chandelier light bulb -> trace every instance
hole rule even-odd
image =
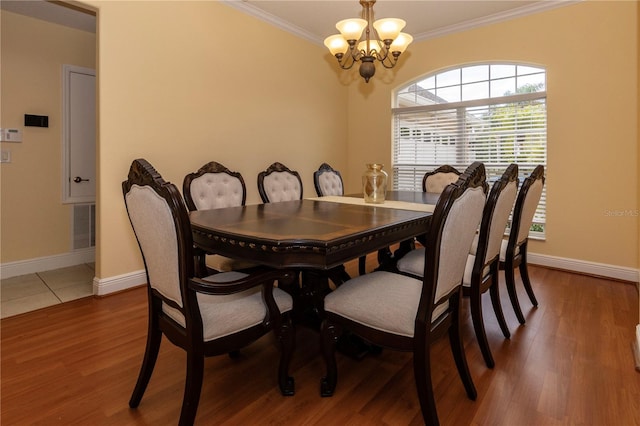
[[[325,46],[330,50],[331,54],[335,56],[340,54],[344,54],[347,50],[349,46],[347,42],[342,35],[338,34],[327,37],[324,41]]]
[[[345,40],[356,40],[360,39],[363,31],[368,25],[367,21],[363,19],[348,19],[340,21],[336,24],[336,27],[341,33]]]
[[[377,40],[370,40],[369,49],[367,49],[367,42],[368,41],[364,40],[360,42],[359,42],[357,46],[358,50],[363,51],[365,52],[367,56],[370,56],[370,53],[375,50],[378,53],[382,52],[381,51],[381,45],[379,41]]]
[[[406,24],[405,20],[393,18],[387,18],[385,19],[380,19],[374,22],[373,25],[382,41],[390,40],[394,40],[400,33]]]
[[[393,42],[389,48],[392,53],[398,52],[398,54],[403,53],[411,42],[413,41],[413,37],[406,33],[400,33]]]

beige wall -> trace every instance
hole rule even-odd
[[[301,172],[305,194],[315,194],[311,175],[324,160],[340,170],[346,168],[346,90],[333,82],[333,70],[319,62],[325,50],[218,2],[113,2],[87,1],[98,9],[99,93],[99,184],[97,277],[111,277],[142,269],[141,259],[125,212],[120,185],[125,178],[132,158],[145,157],[169,180],[181,186],[183,175],[214,159],[242,173],[247,183],[249,204],[259,202],[255,175],[276,160]]]
[[[259,201],[254,176],[273,161],[280,161],[302,172],[305,194],[313,194],[312,173],[323,160],[342,170],[348,191],[358,191],[365,162],[384,162],[390,170],[390,110],[392,90],[425,74],[450,66],[481,61],[511,61],[540,64],[548,69],[549,147],[548,174],[548,241],[532,243],[532,252],[635,269],[640,264],[638,217],[607,217],[606,212],[638,209],[638,53],[638,7],[636,2],[585,2],[449,36],[414,43],[395,71],[380,70],[368,85],[347,72],[339,71],[326,50],[216,2],[112,2],[93,0],[84,2],[98,11],[98,91],[99,102],[97,278],[108,278],[143,269],[140,256],[124,210],[120,185],[133,158],[146,157],[166,178],[180,186],[183,176],[211,159],[244,173],[251,204]],[[5,263],[6,233],[16,226],[26,228],[46,219],[32,218],[5,203],[6,165],[2,165],[2,250]],[[3,17],[3,127],[5,114],[5,21]],[[42,225],[29,239],[49,240],[50,226]],[[58,151],[47,156],[57,158],[49,172],[59,184]],[[237,35],[233,44],[223,43],[231,32]],[[23,154],[15,155],[11,167],[17,166]],[[40,200],[43,195],[31,192],[25,196]],[[578,178],[587,181],[584,189],[575,183]],[[29,252],[24,259],[48,254]],[[60,88],[59,75],[49,87]],[[41,149],[53,144],[33,143]],[[21,150],[33,146],[23,142]]]
[[[394,88],[404,85],[423,75],[445,68],[474,62],[507,61],[537,64],[547,69],[548,89],[547,241],[530,243],[530,251],[546,255],[633,268],[638,267],[638,217],[632,214],[620,217],[607,216],[607,212],[638,210],[638,54],[637,39],[638,15],[636,2],[585,2],[448,36],[412,44],[393,78],[380,69],[367,86],[362,80],[349,85],[349,171],[363,170],[365,161],[377,161],[391,165],[390,118],[391,94]]]
[[[1,11],[1,76],[2,86],[0,127],[23,129],[23,143],[1,143],[2,149],[11,151],[12,163],[1,164],[1,263],[66,253],[71,250],[71,207],[62,203],[62,136],[62,64],[68,64],[91,68],[95,68],[95,56],[96,42],[95,34],[77,30],[8,12]],[[24,113],[49,116],[49,128],[24,127]]]

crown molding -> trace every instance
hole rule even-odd
[[[583,0],[550,0],[520,7],[509,11],[503,12],[445,27],[435,30],[417,34],[412,34],[415,42],[443,36],[520,17],[582,2]],[[221,2],[242,12],[255,17],[299,37],[316,44],[323,45],[323,40],[316,35],[307,31],[300,27],[294,24],[262,10],[249,3],[239,0],[221,0]]]
[[[220,2],[242,12],[255,17],[292,34],[307,40],[313,43],[323,45],[323,40],[320,40],[317,36],[290,22],[284,20],[274,15],[264,11],[252,5],[241,0],[221,0]]]
[[[430,39],[465,31],[480,27],[534,14],[562,7],[579,3],[585,0],[552,0],[532,4],[480,18],[467,21],[441,28],[431,31],[417,34],[413,34],[414,41],[418,41]]]

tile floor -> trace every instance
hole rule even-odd
[[[93,295],[93,280],[95,273],[95,264],[85,264],[4,279],[0,280],[0,318],[5,318],[53,305]]]

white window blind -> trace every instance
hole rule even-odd
[[[449,102],[434,95],[439,89],[436,84],[430,91],[420,89],[420,85],[414,84],[396,93],[399,105],[418,105],[393,108],[393,190],[420,190],[424,174],[444,164],[449,164],[462,171],[475,160],[485,163],[489,182],[500,176],[511,162],[519,165],[520,185],[538,164],[546,165],[546,138],[547,130],[546,107],[546,91],[539,91],[513,94],[510,90],[502,96],[464,101]],[[546,211],[546,185],[534,218],[531,236],[544,238]],[[407,94],[414,96],[422,91],[426,93],[422,101],[407,103]],[[464,83],[455,87],[464,96]],[[450,84],[447,88],[449,95],[454,91]],[[538,90],[544,87],[544,83],[537,85]]]

